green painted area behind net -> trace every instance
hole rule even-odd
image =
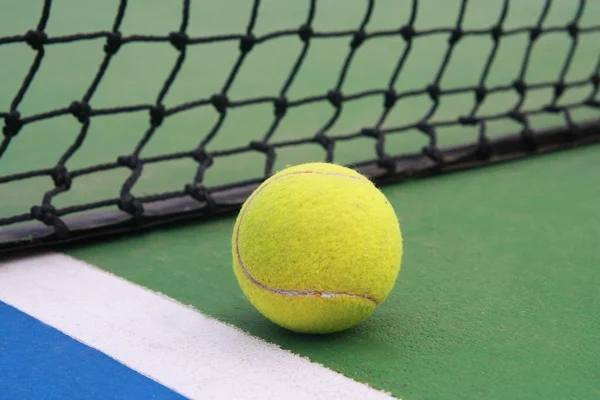
[[[92,81],[103,58],[104,38],[47,45],[42,65],[18,109],[23,117],[64,107],[81,98]],[[141,104],[153,104],[179,54],[169,43],[127,43],[117,52],[90,103],[94,109]],[[0,161],[2,175],[54,167],[67,148],[75,141],[81,126],[70,114],[26,125],[12,142]],[[239,55],[237,40],[188,46],[185,62],[164,101],[166,108],[205,98],[221,90]],[[278,95],[304,44],[294,35],[257,44],[243,64],[228,93],[231,101]],[[93,117],[85,142],[66,164],[68,171],[113,161],[132,152],[150,125],[147,111],[128,113]],[[341,90],[348,95],[370,89],[386,89],[396,64],[407,45],[400,35],[369,39],[358,49]],[[289,100],[324,94],[335,86],[348,53],[350,37],[313,39],[305,61],[288,93]],[[191,150],[200,144],[218,119],[218,112],[206,105],[168,117],[139,155],[146,157]],[[119,3],[115,0],[92,4],[70,0],[53,3],[46,31],[49,37],[111,29]],[[190,37],[244,33],[251,14],[252,2],[224,1],[214,2],[192,2],[187,32]],[[448,33],[418,36],[394,88],[399,92],[423,89],[434,81],[447,49]],[[246,145],[253,140],[260,140],[274,119],[271,103],[231,109],[217,136],[206,147],[210,151]],[[466,36],[455,49],[440,83],[442,89],[477,85],[493,45],[490,35]],[[180,28],[181,2],[129,2],[120,31],[124,35],[165,35]],[[53,203],[57,208],[116,198],[131,171],[124,167],[74,179],[71,189],[55,197]],[[146,165],[131,193],[140,196],[180,190],[194,179],[197,163],[189,158]],[[557,80],[572,41],[564,31],[543,35],[536,44],[524,79],[530,84]],[[36,55],[25,43],[0,45],[0,59],[7,61],[0,70],[0,109],[7,111]],[[262,0],[253,34],[258,37],[281,29],[297,29],[307,18],[309,1]],[[312,137],[335,112],[327,101],[290,109],[272,139],[278,141]],[[266,155],[256,152],[218,158],[206,174],[204,182],[208,187],[263,176]],[[351,31],[359,28],[367,9],[367,1],[351,0],[342,7],[337,1],[317,1],[313,26],[316,32]],[[31,205],[40,204],[43,194],[54,187],[49,176],[0,184],[1,217],[29,212]],[[485,84],[489,87],[511,84],[518,76],[529,39],[526,32],[504,37]],[[328,133],[332,136],[347,134],[374,125],[383,111],[381,95],[345,102],[341,117]],[[417,31],[455,26],[460,10],[460,1],[427,1],[419,1],[414,26]],[[410,21],[412,2],[376,1],[366,32],[398,29]],[[36,25],[42,10],[21,3],[1,8],[0,36],[22,34]],[[588,79],[595,66],[600,45],[595,35],[581,35],[566,81]],[[383,128],[417,122],[429,111],[433,102],[426,94],[399,100]],[[488,29],[498,21],[504,2],[470,2],[464,14],[463,29]],[[365,137],[337,143],[334,161],[343,164],[375,159],[375,139]],[[508,30],[536,24],[545,2],[529,0],[511,3],[503,27]],[[447,121],[469,112],[475,101],[473,93],[444,96],[430,121]],[[275,171],[289,164],[326,159],[325,149],[315,143],[278,150]],[[411,130],[387,137],[386,153],[397,154],[418,151],[430,141],[422,132]],[[443,127],[438,130],[438,146],[475,142],[478,132],[477,127]],[[480,111],[481,116],[505,111],[516,103],[519,95],[513,91],[491,94]],[[564,26],[576,16],[576,3],[554,3],[543,26]],[[552,89],[529,91],[522,109],[537,109],[552,98]],[[506,118],[489,123],[488,132],[491,137],[518,132],[522,127]],[[564,118],[558,115],[531,117],[533,130],[565,124]],[[598,3],[588,3],[580,21],[581,28],[595,24],[600,11]],[[566,91],[559,104],[579,101],[590,93],[590,85]],[[592,111],[574,110],[573,119],[577,121],[597,117]]]

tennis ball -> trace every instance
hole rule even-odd
[[[280,326],[295,332],[311,334],[326,334],[346,330],[362,322],[385,300],[394,285],[400,270],[403,244],[399,221],[392,207],[382,192],[368,179],[354,170],[339,165],[327,163],[307,163],[284,169],[263,182],[243,204],[236,221],[232,237],[233,270],[242,291],[252,305],[265,317]]]

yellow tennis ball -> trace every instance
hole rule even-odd
[[[233,270],[242,291],[253,306],[268,319],[280,326],[299,333],[324,334],[346,330],[365,320],[386,298],[393,287],[399,273],[403,251],[403,244],[399,221],[391,205],[382,192],[367,178],[351,169],[331,163],[308,163],[284,169],[263,182],[244,203],[237,218],[232,237]]]

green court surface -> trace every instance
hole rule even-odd
[[[600,397],[600,255],[597,248],[600,235],[600,187],[593,184],[600,172],[597,146],[487,169],[388,187],[384,190],[401,219],[406,251],[398,283],[387,301],[365,323],[346,333],[321,338],[291,334],[269,323],[248,304],[238,287],[231,266],[230,239],[234,222],[232,218],[185,228],[165,230],[69,251],[72,255],[197,308],[206,313],[357,379],[406,399],[592,399]]]
[[[366,322],[345,333],[319,337],[293,334],[268,322],[246,301],[234,277],[230,253],[234,216],[66,248],[66,253],[167,296],[354,379],[407,400],[494,399],[600,399],[600,162],[600,147],[596,145],[510,163],[382,187],[399,216],[406,248],[398,283],[385,303]],[[42,65],[18,108],[23,117],[66,107],[85,93],[102,62],[104,38],[48,45]],[[153,103],[179,54],[166,42],[133,43],[120,49],[89,104],[96,109]],[[76,138],[81,126],[70,114],[29,124],[15,137],[0,161],[0,176],[53,167]],[[189,46],[186,60],[163,102],[168,108],[219,93],[239,53],[237,40]],[[284,37],[256,44],[228,93],[234,101],[263,96],[277,96],[303,44],[297,37]],[[113,161],[132,152],[148,128],[148,110],[93,118],[85,142],[65,165],[70,170]],[[322,94],[334,87],[348,51],[349,36],[314,40],[305,63],[287,95],[291,100]],[[400,35],[369,40],[357,51],[342,91],[347,94],[384,88],[406,44]],[[141,152],[142,158],[190,150],[199,145],[219,117],[211,106],[170,115]],[[49,37],[111,29],[119,1],[54,1],[46,31]],[[188,35],[244,34],[254,2],[192,2]],[[236,147],[261,138],[273,119],[272,103],[231,109],[217,136],[206,147],[210,151]],[[130,1],[121,28],[123,35],[165,35],[178,29],[182,18],[180,2]],[[423,89],[434,80],[448,45],[448,33],[417,38],[395,90]],[[477,85],[493,43],[489,35],[469,36],[457,45],[439,86],[445,89]],[[525,77],[528,84],[557,81],[572,42],[563,30],[541,36],[534,47]],[[121,186],[132,171],[124,167],[74,179],[72,189],[53,198],[57,208],[118,197]],[[147,165],[131,193],[137,196],[179,190],[194,179],[197,163],[189,158]],[[36,54],[25,43],[0,45],[1,74],[0,111],[8,110]],[[49,176],[0,184],[0,219],[28,212],[53,185]],[[297,29],[306,19],[308,2],[271,0],[262,1],[254,33],[257,37],[281,29]],[[321,32],[356,30],[361,23],[368,1],[318,1],[313,28]],[[257,152],[218,158],[204,179],[207,186],[259,178],[264,172],[264,154]],[[503,38],[485,85],[511,85],[518,75],[529,40],[527,31]],[[331,116],[333,108],[326,103],[291,109],[272,140],[282,141],[312,136]],[[382,97],[367,97],[345,103],[342,116],[327,134],[335,137],[376,123],[382,109]],[[600,43],[597,34],[581,35],[565,77],[568,82],[587,79],[598,70]],[[462,1],[420,1],[414,26],[419,30],[454,27]],[[408,22],[413,2],[377,1],[366,31],[397,29]],[[25,32],[36,24],[42,11],[16,1],[12,7],[0,6],[0,38]],[[497,23],[505,1],[468,1],[462,28],[487,29]],[[424,95],[400,100],[386,122],[390,127],[420,121],[432,106],[431,98]],[[546,1],[512,1],[502,24],[505,30],[535,25]],[[376,158],[375,141],[367,137],[337,144],[334,163],[347,164]],[[445,121],[470,112],[474,102],[473,93],[444,96],[430,121]],[[278,150],[275,171],[289,164],[324,160],[325,150],[312,144]],[[420,131],[414,130],[387,137],[386,151],[391,154],[418,152],[429,140]],[[542,27],[564,26],[575,17],[579,2],[554,1]],[[476,127],[440,127],[437,146],[472,143],[478,136]],[[507,111],[520,99],[513,90],[491,94],[479,111],[483,116]],[[529,90],[521,109],[537,109],[552,100],[552,87]],[[490,121],[487,132],[491,138],[520,131],[521,125],[507,118]],[[587,2],[579,24],[581,29],[599,25],[600,2]],[[559,114],[541,114],[530,117],[532,130],[565,125]],[[566,90],[558,105],[580,101],[591,93],[591,83]],[[576,121],[598,119],[598,109],[575,108],[570,115]]]

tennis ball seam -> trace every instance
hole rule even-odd
[[[245,213],[252,202],[264,189],[274,182],[290,176],[302,174],[310,174],[325,175],[351,179],[361,182],[372,184],[372,182],[365,178],[351,176],[340,174],[316,171],[299,171],[292,172],[273,178],[253,193],[248,200],[240,215],[235,235],[235,242],[236,256],[240,267],[245,276],[256,286],[264,290],[280,295],[293,297],[298,296],[319,296],[323,298],[332,298],[341,296],[355,298],[365,300],[374,303],[377,307],[378,301],[367,295],[354,294],[346,292],[328,291],[283,289],[270,287],[260,282],[251,275],[247,269],[241,257],[239,246],[239,237],[241,228]]]

